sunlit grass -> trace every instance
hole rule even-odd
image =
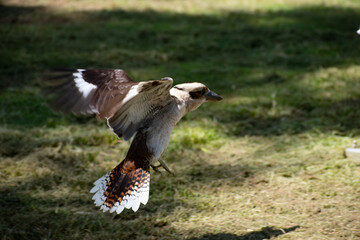
[[[330,7],[332,6],[353,7],[359,7],[359,3],[357,1],[347,0],[331,0],[327,1],[321,0],[258,0],[248,1],[226,0],[219,2],[220,1],[210,0],[205,1],[197,0],[186,1],[176,0],[171,0],[165,1],[161,0],[143,1],[139,3],[135,1],[127,0],[118,1],[120,0],[97,1],[91,0],[69,1],[54,0],[56,1],[42,0],[19,1],[17,0],[5,0],[4,2],[8,4],[34,6],[45,6],[53,10],[63,12],[71,12],[80,10],[84,11],[105,10],[121,9],[142,11],[151,9],[152,10],[177,13],[196,14],[200,13],[215,14],[223,14],[227,11],[240,10],[247,11],[270,10],[287,10],[303,6],[321,5]]]
[[[2,0],[0,19],[0,61],[1,65],[0,96],[0,204],[1,208],[0,233],[3,239],[263,239],[277,238],[298,239],[359,239],[360,162],[344,158],[343,151],[359,138],[360,100],[359,37],[355,33],[358,27],[354,19],[360,19],[360,2],[353,0],[312,1],[308,0],[204,1],[38,1]],[[176,83],[196,81],[202,82],[224,97],[223,101],[204,105],[184,118],[174,130],[167,150],[163,158],[176,175],[152,173],[150,197],[148,204],[135,213],[126,210],[120,215],[103,214],[93,205],[89,191],[93,182],[117,165],[125,156],[130,143],[116,138],[104,123],[91,117],[63,116],[50,110],[40,92],[43,76],[50,68],[123,68],[137,80],[157,79],[166,76],[173,77]]]

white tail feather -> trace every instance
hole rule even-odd
[[[148,201],[149,195],[149,186],[150,176],[148,173],[148,180],[139,188],[137,184],[133,190],[131,195],[126,195],[123,199],[121,203],[117,202],[110,208],[105,205],[106,196],[104,195],[107,185],[108,181],[110,181],[110,172],[105,175],[94,182],[94,187],[89,191],[95,194],[92,198],[96,206],[100,206],[100,210],[104,212],[108,211],[111,213],[115,212],[119,214],[125,209],[123,208],[132,209],[135,213],[139,208],[141,203],[145,205]]]

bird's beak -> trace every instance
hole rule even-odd
[[[209,92],[205,94],[206,100],[206,101],[210,101],[214,102],[222,100],[223,98],[215,93],[211,91],[209,91]]]

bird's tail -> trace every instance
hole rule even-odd
[[[116,212],[118,214],[122,212],[124,208],[131,209],[136,212],[138,209],[141,203],[146,204],[149,197],[150,173],[148,164],[140,164],[144,166],[136,166],[135,161],[125,158],[120,164],[111,171],[93,183],[95,186],[91,189],[90,193],[95,193],[92,199],[93,199],[96,206],[101,206],[101,210],[105,211]]]

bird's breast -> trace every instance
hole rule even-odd
[[[156,125],[149,128],[148,133],[147,146],[149,150],[153,155],[153,160],[155,160],[159,159],[167,147],[170,137],[172,131],[174,127],[174,125],[167,124],[164,124],[160,125]]]
[[[182,115],[175,106],[170,106],[166,108],[159,114],[157,116],[152,122],[147,131],[147,146],[149,150],[153,155],[153,159],[155,160],[159,159],[167,147],[173,129],[177,122],[181,119]]]

